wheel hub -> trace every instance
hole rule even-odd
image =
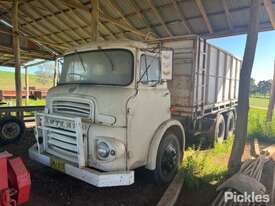
[[[19,135],[20,131],[20,127],[18,126],[19,125],[13,122],[9,123],[8,123],[4,125],[3,124],[2,130],[2,134],[5,139],[13,139],[17,137]]]
[[[166,148],[164,154],[163,153],[162,164],[162,170],[164,174],[165,175],[169,175],[174,172],[177,166],[178,159],[177,156],[177,151],[174,145],[173,144],[169,144]]]

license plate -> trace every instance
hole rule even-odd
[[[65,163],[63,161],[54,159],[51,159],[50,162],[51,169],[52,168],[59,171],[64,172],[65,172]]]

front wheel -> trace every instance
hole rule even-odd
[[[156,168],[153,173],[154,173],[154,178],[156,183],[159,184],[166,184],[172,181],[172,180],[176,174],[181,162],[183,156],[183,152],[180,146],[180,143],[178,138],[174,133],[170,132],[167,132],[163,137],[158,149]]]

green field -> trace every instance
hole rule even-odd
[[[182,166],[181,171],[184,178],[184,183],[187,188],[200,190],[205,186],[220,183],[227,173],[227,165],[233,142],[233,136],[227,140],[225,144],[218,144],[213,148],[205,150],[200,150],[200,148],[189,148],[185,151],[185,155]],[[258,139],[260,143],[269,144],[275,144],[275,116],[274,114],[272,123],[267,123],[266,118],[268,99],[266,98],[250,98],[250,106],[248,124],[248,138],[253,138]]]
[[[13,72],[1,71],[0,72],[0,90],[15,90],[15,79],[14,74]],[[52,84],[52,80],[50,80],[46,83],[44,84],[40,81],[39,80],[38,76],[34,74],[29,74],[29,85],[30,87],[43,88],[50,88]],[[23,88],[25,84],[25,78],[24,74],[21,74],[21,78],[22,86]]]
[[[250,107],[256,108],[260,108],[264,109],[268,108],[269,100],[269,98],[267,97],[250,97]]]
[[[45,104],[45,99],[39,99],[35,100],[33,99],[29,99],[27,102],[24,98],[22,101],[22,105],[25,106],[44,106]],[[5,107],[6,106],[15,106],[16,104],[16,100],[14,99],[10,99],[12,100],[4,100],[3,102],[7,103],[6,104],[0,105],[1,106]]]

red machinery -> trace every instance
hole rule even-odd
[[[2,152],[4,153],[0,153],[0,206],[15,206],[20,205],[27,202],[29,199],[31,186],[31,182],[30,175],[23,162],[20,157],[14,158],[12,158],[12,155],[7,152]]]

